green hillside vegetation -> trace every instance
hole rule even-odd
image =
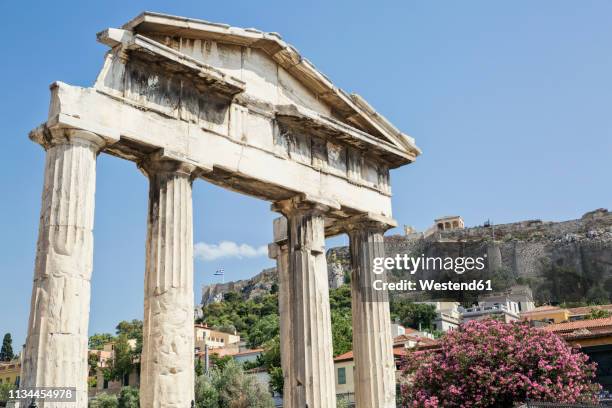
[[[255,362],[245,363],[243,368],[247,370],[258,367],[265,367],[271,377],[271,388],[282,394],[283,382],[280,359],[279,317],[277,289],[270,293],[246,300],[237,292],[226,293],[221,302],[209,304],[203,308],[203,316],[196,323],[204,323],[213,328],[228,333],[238,333],[246,341],[249,348],[263,348],[264,351]],[[102,349],[105,343],[114,342],[116,357],[104,370],[104,377],[108,380],[121,380],[125,374],[139,368],[138,363],[142,347],[142,320],[121,321],[116,328],[116,334],[96,333],[89,338],[89,349]],[[333,347],[333,357],[345,353],[352,349],[351,285],[344,285],[339,288],[330,290],[330,301]],[[435,314],[433,306],[417,304],[405,299],[391,299],[391,318],[405,326],[425,330],[429,329]],[[220,373],[233,359],[229,356],[221,357],[211,354],[211,366]],[[98,362],[95,357],[89,361],[90,375],[94,377]],[[198,377],[203,375],[204,369],[199,359],[195,366]],[[136,347],[132,350],[128,344],[128,339],[136,339]],[[201,393],[206,394],[204,388],[200,387]]]

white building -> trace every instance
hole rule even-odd
[[[403,326],[397,323],[392,323],[391,326],[391,330],[392,338],[394,338],[401,335],[406,334],[406,328]]]
[[[507,323],[519,320],[520,316],[519,304],[505,295],[503,296],[487,298],[487,300],[479,301],[477,306],[473,306],[468,308],[459,307],[458,310],[462,314],[463,322],[466,322],[472,320],[478,320],[489,317],[494,318],[501,317],[503,321]]]
[[[535,309],[535,303],[533,298],[533,294],[531,288],[527,285],[515,285],[510,288],[508,297],[512,300],[518,303],[519,311],[522,313],[528,312]]]
[[[221,348],[226,349],[234,349],[237,353],[239,349],[240,337],[239,335],[227,333],[212,329],[206,325],[198,324],[194,324],[194,330],[195,348],[200,351],[204,350],[206,345],[210,349],[217,349]]]
[[[429,301],[427,302],[418,302],[418,303],[431,305],[435,307],[436,313],[436,317],[433,323],[432,329],[444,332],[455,329],[461,324],[461,314],[458,309],[459,307],[459,302],[443,301]]]

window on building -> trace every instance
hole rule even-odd
[[[17,376],[16,379],[15,384],[18,388],[20,384],[20,376]]]
[[[342,367],[338,368],[338,384],[346,384],[346,369],[345,367]]]

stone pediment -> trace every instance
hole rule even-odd
[[[239,93],[240,83],[244,83],[245,96],[273,106],[294,104],[303,106],[376,139],[380,140],[393,147],[387,156],[400,155],[389,163],[392,168],[413,161],[420,153],[412,138],[402,133],[358,95],[350,95],[337,87],[323,74],[319,71],[292,46],[288,44],[276,33],[267,33],[254,29],[232,27],[228,25],[156,13],[144,12],[118,29],[109,29],[97,35],[100,41],[112,47],[122,44],[128,50],[143,52],[161,60],[166,59],[173,62],[175,68],[194,67],[204,71],[201,78],[211,78],[223,93]],[[278,96],[277,88],[285,89],[284,95]],[[216,81],[219,76],[225,81]]]
[[[153,156],[181,162],[196,169],[193,175],[226,188],[276,203],[299,196],[327,207],[326,232],[331,235],[341,232],[346,220],[364,214],[391,218],[391,193],[390,170],[412,162],[420,152],[411,139],[396,129],[357,95],[350,96],[336,87],[276,34],[145,12],[121,28],[110,28],[98,33],[98,40],[111,47],[93,87],[83,88],[56,81],[51,88],[51,101],[48,119],[31,133],[31,137],[45,146],[49,135],[59,135],[76,130],[90,132],[105,139],[104,152],[136,163],[141,167]]]
[[[143,60],[161,65],[167,71],[192,78],[192,83],[196,85],[201,84],[207,89],[231,96],[245,91],[245,82],[226,74],[222,71],[214,68],[155,41],[145,36],[128,32],[122,30],[110,29],[100,34],[100,38],[123,45],[125,49],[139,52]]]

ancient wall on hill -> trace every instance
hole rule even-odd
[[[451,242],[463,243],[459,247],[465,256],[480,256],[486,252],[490,271],[506,275],[509,280],[529,284],[539,302],[555,301],[559,298],[571,302],[585,302],[607,297],[612,303],[612,213],[601,209],[587,213],[579,219],[560,222],[547,222],[532,220],[486,227],[482,226],[435,233],[426,238],[396,235],[385,237],[385,247],[387,256],[402,254],[417,256],[423,253],[433,256],[458,255],[441,253],[450,247],[444,244]],[[203,287],[202,302],[207,304],[229,291],[236,291],[249,298],[269,291],[276,280],[276,268],[270,268],[250,279]],[[345,274],[350,274],[350,263],[348,247],[337,247],[327,250],[328,271],[331,288],[343,285]]]
[[[408,237],[397,235],[385,237],[386,256],[400,254],[438,256],[457,256],[447,251],[462,251],[464,256],[481,256],[486,252],[491,273],[497,273],[511,281],[527,284],[533,289],[535,299],[542,303],[559,301],[582,302],[612,300],[612,213],[601,209],[587,213],[579,219],[561,222],[546,222],[535,220],[506,224],[483,226],[434,233],[426,238],[414,234]],[[327,253],[333,257],[347,264],[348,254],[345,249],[334,248]],[[456,242],[457,246],[441,245]]]

